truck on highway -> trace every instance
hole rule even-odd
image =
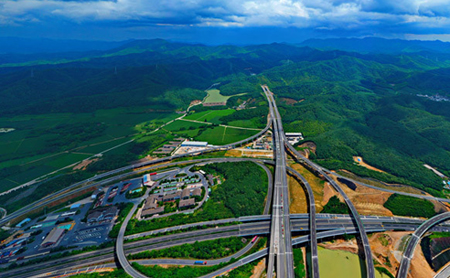
[[[206,265],[208,263],[205,261],[195,261],[194,264],[200,265],[198,264],[202,265]]]
[[[258,236],[256,236],[252,239],[251,243],[253,243],[257,240]]]

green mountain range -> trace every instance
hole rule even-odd
[[[163,40],[139,40],[125,43],[111,49],[82,52],[35,54],[16,54],[8,57],[0,55],[0,114],[3,120],[21,116],[41,117],[50,113],[93,113],[100,110],[140,107],[171,111],[185,109],[192,100],[201,98],[203,90],[215,82],[223,95],[246,93],[248,97],[263,101],[259,84],[268,84],[277,97],[286,131],[303,131],[306,140],[314,142],[318,147],[313,159],[329,169],[346,169],[362,176],[370,177],[391,183],[404,183],[438,195],[442,192],[442,180],[422,164],[427,163],[450,177],[450,103],[418,95],[437,95],[450,98],[450,48],[448,43],[393,40],[368,38],[356,39],[309,40],[299,45],[275,44],[244,46],[211,46],[170,42]],[[366,162],[384,171],[380,173],[355,165],[352,156],[362,156]],[[232,97],[229,103],[237,103]]]

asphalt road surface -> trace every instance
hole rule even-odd
[[[414,254],[414,251],[417,245],[420,241],[424,234],[431,228],[439,223],[450,219],[450,212],[446,212],[435,216],[426,221],[421,225],[419,227],[412,235],[404,252],[398,271],[397,278],[406,278],[408,273],[411,260]]]

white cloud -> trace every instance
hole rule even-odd
[[[352,29],[387,24],[391,26],[410,24],[436,28],[449,26],[450,8],[447,4],[448,0],[298,0],[150,0],[85,1],[37,0],[16,1],[12,0],[3,0],[0,6],[0,25],[22,25],[32,21],[44,21],[50,19],[60,19],[71,20],[75,22],[123,22],[132,21],[136,24],[203,26],[241,27],[254,26],[309,27],[324,30],[329,30],[337,28]]]

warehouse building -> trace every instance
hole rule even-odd
[[[66,231],[66,229],[60,229],[56,227],[52,229],[48,235],[44,240],[41,245],[43,248],[51,246],[56,244],[64,235]]]
[[[208,143],[209,142],[199,141],[186,141],[181,144],[182,147],[207,147]]]

